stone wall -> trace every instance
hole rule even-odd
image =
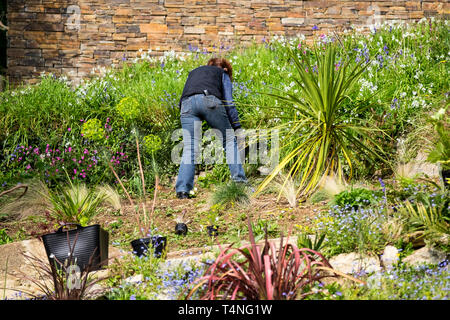
[[[139,55],[139,49],[152,50],[152,54],[157,55],[169,50],[187,51],[193,48],[210,51],[231,46],[238,42],[245,44],[275,35],[295,36],[302,34],[308,37],[317,32],[340,31],[349,27],[367,25],[378,16],[383,20],[418,20],[424,17],[448,16],[450,9],[449,0],[441,1],[418,0],[402,1],[367,1],[315,0],[311,1],[287,0],[17,0],[8,0],[9,41],[8,52],[8,73],[10,82],[17,83],[22,80],[29,82],[37,81],[41,72],[51,72],[58,75],[63,74],[75,80],[87,77],[95,66],[109,66],[125,57],[132,58]],[[312,26],[318,26],[319,31],[313,31]]]

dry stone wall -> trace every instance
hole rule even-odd
[[[315,0],[311,1],[285,0],[77,0],[8,0],[8,76],[11,83],[36,82],[42,72],[64,75],[75,81],[87,77],[95,67],[110,66],[124,58],[134,58],[140,54],[139,49],[145,51],[152,50],[151,54],[159,55],[166,51],[187,51],[196,48],[202,51],[215,51],[232,46],[237,43],[246,44],[276,35],[297,36],[302,34],[309,38],[316,32],[340,31],[379,20],[418,20],[425,17],[448,17],[450,10],[449,0],[443,1],[414,0],[408,1],[367,1]],[[313,31],[313,26],[318,26],[318,31]]]

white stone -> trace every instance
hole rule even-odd
[[[143,281],[143,277],[142,274],[139,274],[132,276],[125,279],[125,283],[129,284],[133,284],[138,283]]]
[[[423,264],[438,264],[446,258],[446,254],[434,248],[426,246],[418,250],[417,250],[412,254],[403,259],[403,262],[413,266],[417,266]]]
[[[258,168],[259,173],[262,175],[269,175],[272,171],[271,169],[267,167],[262,166]]]
[[[359,254],[353,252],[346,254],[341,254],[331,258],[329,261],[333,268],[341,272],[348,274],[352,274],[359,273],[363,270],[367,273],[371,273],[380,271],[381,269],[379,261],[377,257],[373,257],[363,256]]]

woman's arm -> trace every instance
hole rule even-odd
[[[232,94],[232,84],[229,76],[225,71],[222,78],[224,103],[227,114],[233,129],[235,130],[241,128],[241,125],[239,120],[239,116],[235,105],[234,102]]]

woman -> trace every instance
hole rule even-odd
[[[213,128],[219,130],[223,138],[223,145],[232,179],[237,182],[247,182],[246,177],[239,156],[234,130],[241,128],[237,111],[233,101],[232,92],[232,67],[226,59],[218,58],[213,58],[208,61],[207,65],[196,68],[190,72],[186,81],[180,101],[181,113],[181,123],[183,131],[183,140],[184,146],[182,159],[176,184],[176,190],[177,198],[184,199],[189,198],[189,192],[193,189],[195,170],[195,160],[199,152],[199,145],[201,134],[201,126],[203,119]]]

